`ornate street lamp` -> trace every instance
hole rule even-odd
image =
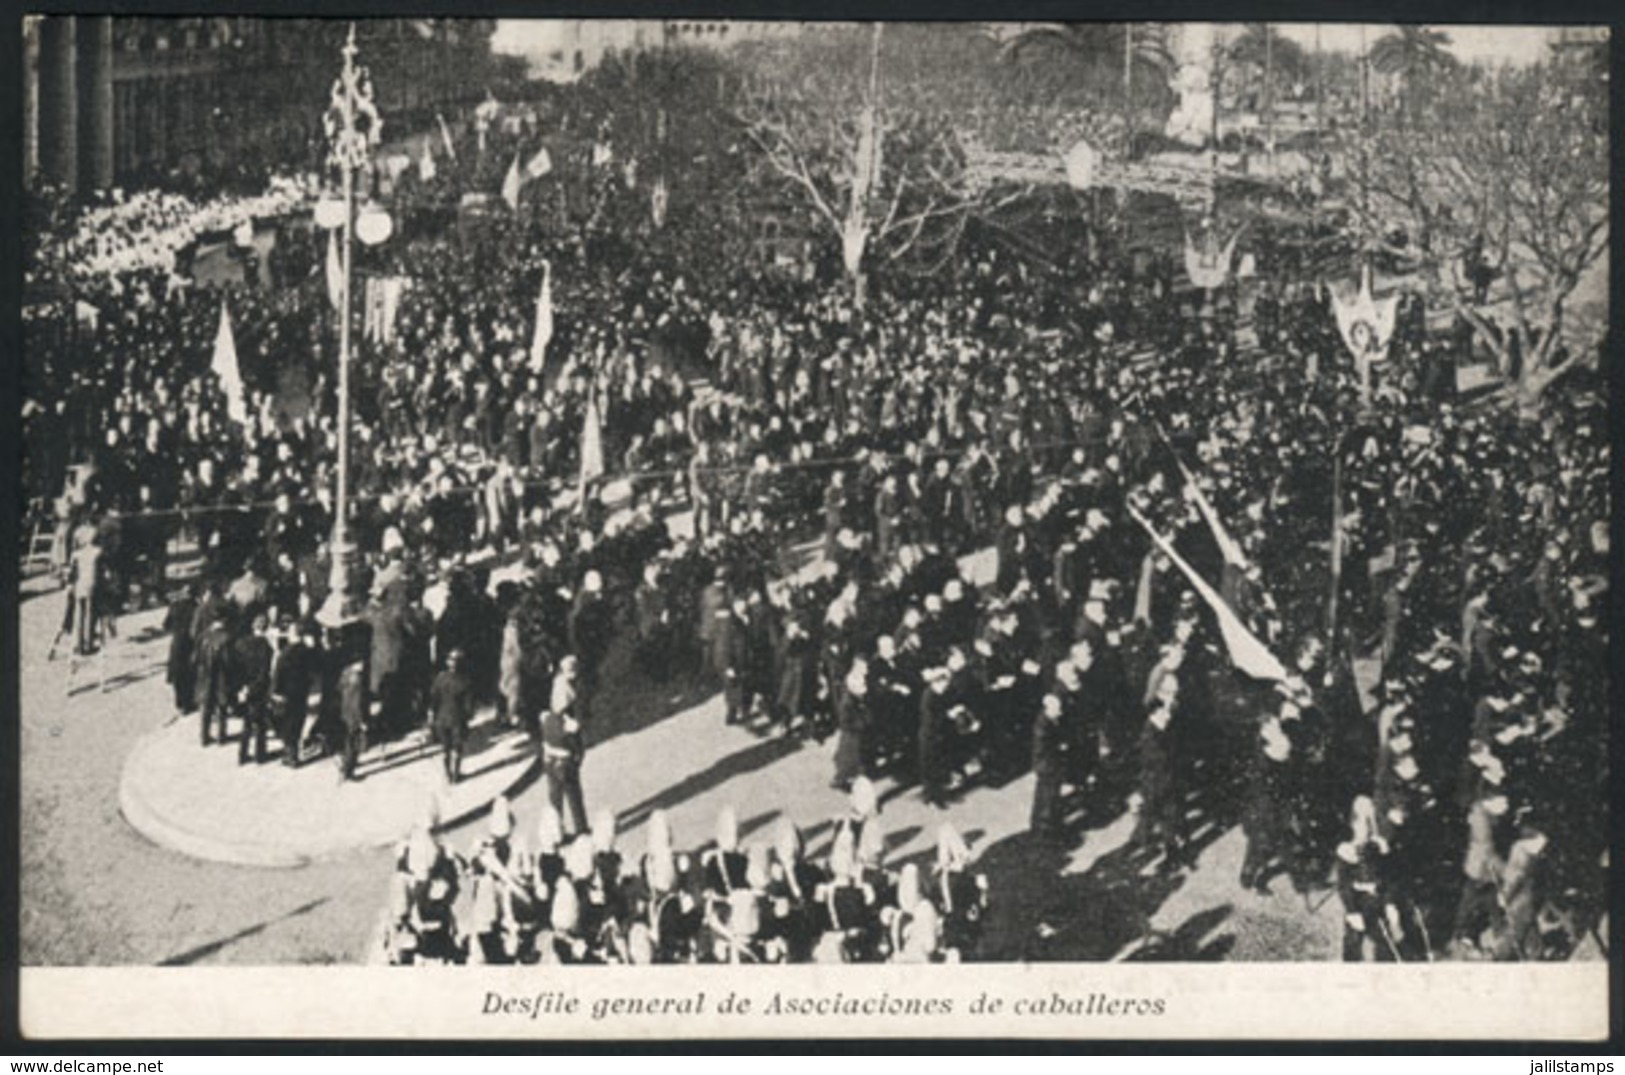
[[[339,367],[337,419],[338,463],[329,597],[316,618],[326,626],[340,626],[356,617],[356,609],[351,588],[351,573],[354,550],[348,537],[349,489],[349,368],[351,357],[351,298],[353,271],[353,247],[356,236],[369,245],[387,240],[393,226],[387,213],[369,201],[359,212],[356,201],[356,177],[372,169],[371,150],[379,144],[382,124],[373,100],[373,89],[367,69],[356,64],[355,26],[351,23],[343,52],[343,69],[334,83],[324,125],[330,148],[328,164],[340,174],[340,192],[337,197],[326,193],[316,206],[315,221],[324,228],[342,227]]]

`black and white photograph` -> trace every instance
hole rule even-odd
[[[55,14],[24,17],[19,650],[20,963],[37,968],[373,968],[372,982],[466,981],[471,1017],[512,983],[591,986],[596,966],[711,965],[735,988],[775,964],[904,965],[922,993],[978,964],[1588,964],[1602,983],[1609,938],[1609,35],[1606,27],[1436,24],[233,17]],[[1155,1018],[1165,1001],[1032,989],[1037,1014]]]

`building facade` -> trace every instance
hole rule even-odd
[[[192,175],[259,175],[268,160],[299,169],[318,165],[324,142],[321,124],[348,24],[341,21],[234,17],[139,18],[31,15],[25,22],[23,166],[26,185],[44,181],[78,195],[115,186],[137,186]],[[386,120],[421,122],[424,115],[483,97],[491,67],[489,41],[495,20],[360,20],[356,24],[360,61],[371,70],[378,105]]]

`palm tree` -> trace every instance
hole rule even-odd
[[[1235,91],[1235,96],[1251,98],[1251,106],[1261,117],[1264,124],[1266,144],[1273,146],[1274,106],[1278,96],[1278,88],[1284,81],[1288,86],[1305,79],[1309,71],[1309,56],[1302,47],[1282,34],[1270,23],[1251,23],[1244,32],[1225,47],[1225,66],[1242,81]]]
[[[1284,36],[1270,23],[1253,23],[1227,47],[1229,63],[1254,69],[1262,76],[1268,67],[1273,85],[1283,82],[1289,84],[1307,79],[1310,68],[1308,55],[1298,43]]]
[[[1017,63],[1033,56],[1060,56],[1089,70],[1115,72],[1127,69],[1136,82],[1142,77],[1164,81],[1176,65],[1164,26],[1154,23],[1047,22],[1030,24],[1001,44],[1001,57]]]
[[[1460,63],[1448,49],[1452,41],[1448,33],[1421,25],[1403,24],[1372,44],[1367,59],[1372,69],[1384,75],[1398,75],[1402,80],[1410,106],[1414,109],[1417,99],[1412,91],[1433,77],[1456,69]]]
[[[1131,144],[1137,106],[1154,110],[1166,101],[1169,76],[1177,66],[1164,24],[1152,23],[1059,22],[1028,24],[1001,42],[1000,58],[1016,64],[1032,58],[1058,59],[1090,85],[1105,89],[1105,85],[1120,78],[1122,111]]]

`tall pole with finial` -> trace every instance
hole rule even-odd
[[[1132,75],[1134,40],[1134,27],[1132,22],[1125,23],[1124,34],[1123,80],[1124,94],[1124,110],[1127,152],[1131,157],[1133,152],[1134,132],[1134,118],[1132,88]]]
[[[349,472],[350,399],[349,377],[352,354],[352,290],[356,211],[356,182],[359,171],[369,166],[371,142],[378,137],[379,124],[367,71],[356,64],[355,25],[351,24],[341,52],[344,64],[332,90],[330,107],[324,119],[330,141],[329,163],[339,171],[342,202],[341,280],[339,310],[339,350],[337,400],[337,467],[329,596],[318,618],[335,627],[351,619],[351,563],[354,552],[349,539],[348,518],[350,503]]]
[[[1262,25],[1265,67],[1263,94],[1265,121],[1265,133],[1266,147],[1271,167],[1271,175],[1274,176],[1275,154],[1274,121],[1274,102],[1273,45],[1271,24],[1266,20]]]

